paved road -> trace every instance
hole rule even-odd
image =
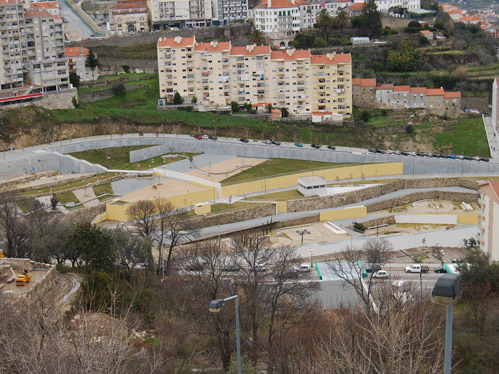
[[[74,11],[65,0],[57,0],[60,9],[60,13],[65,22],[71,25],[75,31],[79,33],[82,38],[88,38],[93,36],[94,32],[82,18],[74,12]]]

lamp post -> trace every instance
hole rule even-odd
[[[457,297],[461,290],[457,274],[445,274],[438,279],[433,289],[432,294],[435,303],[446,306],[446,327],[445,344],[444,367],[444,374],[450,374],[451,372],[452,333],[453,307],[457,302]]]
[[[236,333],[237,355],[237,360],[238,374],[242,374],[241,363],[240,341],[239,324],[239,314],[238,295],[234,295],[224,299],[216,299],[211,301],[209,305],[209,311],[215,313],[220,312],[224,305],[225,301],[235,300],[235,305],[236,327]]]
[[[311,264],[310,262],[310,265],[312,269],[313,267],[313,249],[310,249]]]

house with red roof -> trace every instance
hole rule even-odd
[[[349,18],[352,18],[356,16],[361,15],[365,5],[364,3],[355,3],[348,6],[344,9],[346,11]]]
[[[90,67],[86,66],[87,57],[89,53],[89,49],[83,47],[77,46],[79,47],[65,47],[65,54],[68,59],[69,72],[77,75],[81,82],[95,80],[99,78],[99,72],[98,68],[91,69]]]
[[[422,35],[425,37],[430,41],[432,41],[434,37],[433,31],[432,33],[430,30],[421,30],[420,33]]]
[[[359,106],[370,109],[376,107],[376,78],[353,78],[352,81],[352,90],[353,102],[355,106]]]

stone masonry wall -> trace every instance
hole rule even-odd
[[[271,203],[272,204],[263,204],[252,207],[245,208],[227,212],[217,213],[207,215],[194,218],[190,220],[194,227],[201,228],[211,226],[222,225],[257,218],[275,215],[276,213],[276,209],[275,204]]]
[[[433,178],[429,179],[400,180],[359,190],[346,193],[339,195],[293,200],[288,201],[288,212],[318,209],[331,208],[356,203],[402,189],[415,188],[431,188],[455,186],[478,190],[478,182],[456,178]]]

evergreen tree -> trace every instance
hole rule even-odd
[[[96,55],[93,50],[94,49],[90,48],[85,62],[85,66],[90,68],[92,70],[92,74],[93,76],[95,71],[99,66],[99,62]],[[93,79],[95,79],[94,76]]]
[[[174,105],[178,105],[182,104],[184,100],[183,99],[180,94],[176,90],[173,100]]]
[[[367,0],[364,7],[361,15],[362,23],[362,28],[364,32],[368,36],[372,38],[374,37],[378,37],[381,35],[382,29],[381,13],[377,9],[377,5],[375,0]]]

